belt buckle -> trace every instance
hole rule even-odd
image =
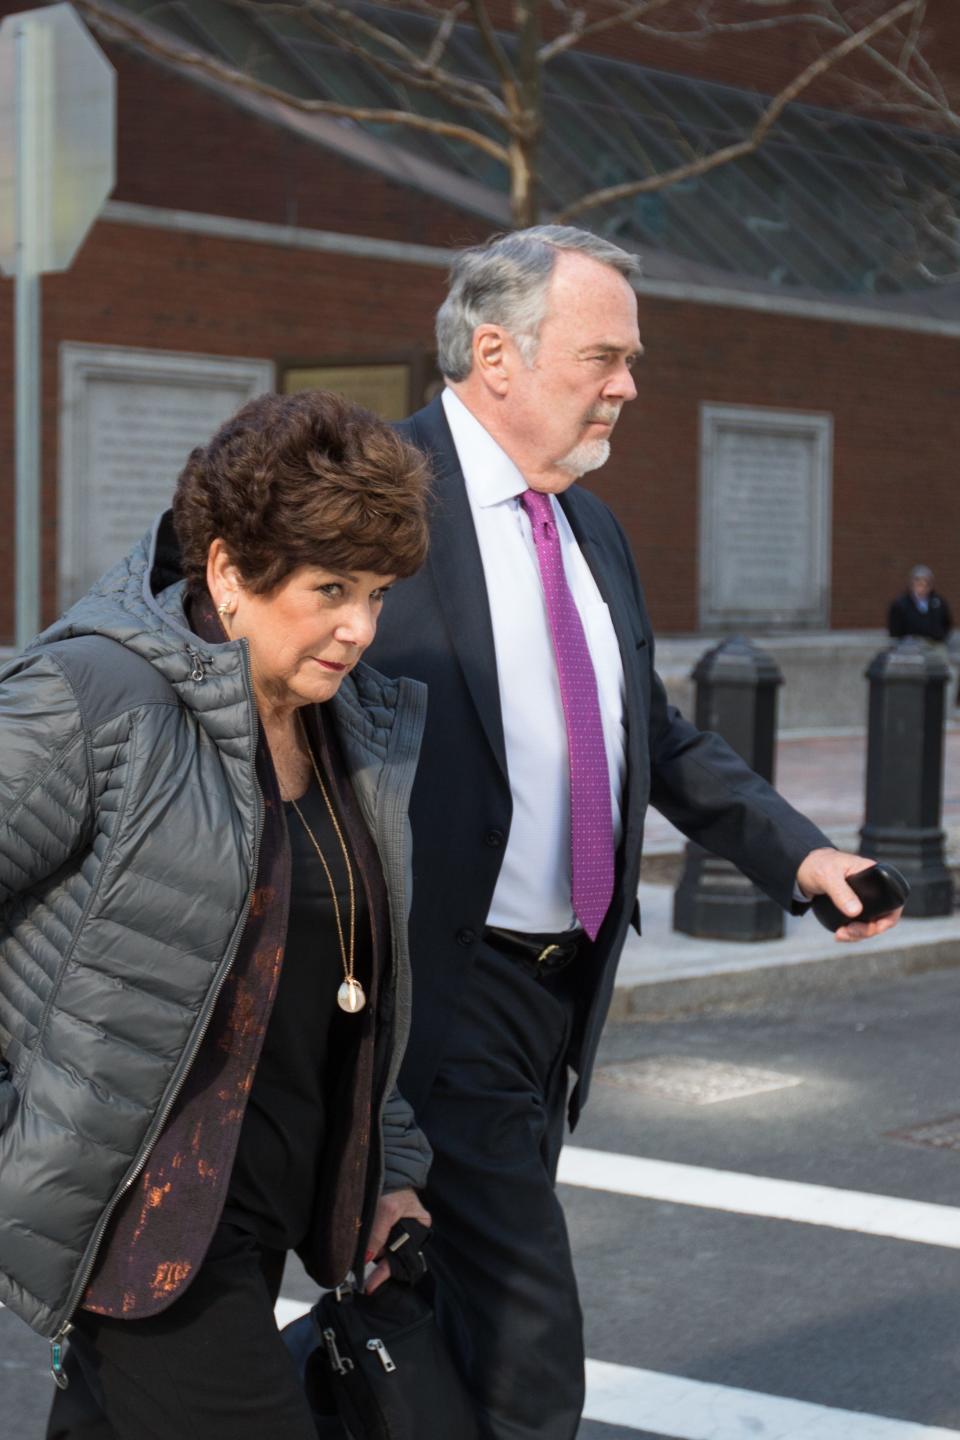
[[[552,943],[544,947],[539,953],[536,958],[536,963],[538,967],[543,964],[550,955],[555,952],[559,952],[560,946]]]

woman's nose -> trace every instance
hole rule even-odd
[[[348,615],[343,617],[337,631],[337,637],[346,643],[365,648],[372,642],[376,629],[376,613],[372,605],[364,604],[353,607]]]

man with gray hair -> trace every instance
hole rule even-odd
[[[908,589],[891,603],[888,614],[888,630],[891,637],[899,639],[908,636],[917,636],[935,644],[944,644],[948,641],[952,627],[952,617],[946,601],[934,588],[934,574],[928,566],[920,564],[913,567],[909,576]]]
[[[426,1201],[435,1221],[431,1253],[439,1316],[476,1400],[483,1440],[574,1440],[582,1407],[584,1366],[577,1292],[564,1220],[554,1189],[566,1111],[573,1126],[583,1105],[627,927],[635,922],[644,814],[651,802],[691,838],[734,861],[788,910],[826,892],[852,918],[862,908],[844,878],[871,862],[838,851],[716,736],[700,733],[669,705],[653,665],[654,639],[627,540],[608,508],[574,481],[604,463],[621,409],[637,395],[632,370],[641,354],[632,255],[579,229],[543,226],[495,239],[458,257],[436,325],[445,392],[401,427],[433,460],[432,552],[423,572],[395,587],[383,611],[370,662],[390,674],[416,676],[429,684],[427,731],[411,803],[415,875],[411,936],[414,988],[412,1028],[401,1084],[435,1150]],[[856,940],[893,924],[850,921],[837,935]]]

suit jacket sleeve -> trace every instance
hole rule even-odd
[[[717,734],[701,731],[670,704],[654,664],[654,642],[639,581],[625,535],[620,534],[636,593],[640,619],[647,643],[641,654],[649,665],[650,701],[649,716],[650,802],[686,836],[711,851],[728,859],[786,910],[802,914],[808,907],[794,899],[797,869],[810,850],[831,845],[830,840],[759,775]]]
[[[794,899],[797,869],[810,851],[832,843],[818,828],[780,796],[769,783],[752,771],[735,751],[717,734],[699,731],[668,704],[660,679],[654,674],[651,713],[651,803],[685,835],[707,849],[730,860],[784,909],[803,914],[807,907]]]

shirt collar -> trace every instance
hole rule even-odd
[[[452,390],[445,388],[441,397],[445,413],[454,441],[468,493],[473,504],[484,509],[518,497],[528,486],[517,466]]]

